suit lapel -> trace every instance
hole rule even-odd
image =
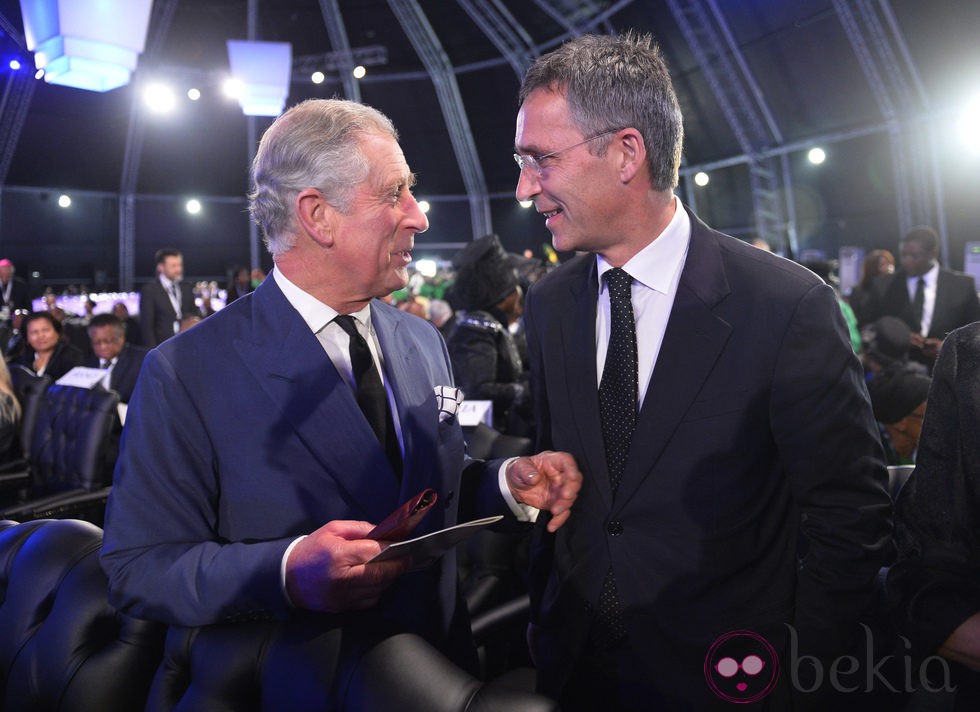
[[[398,495],[396,487],[384,486],[394,476],[377,439],[358,407],[353,392],[336,370],[319,341],[272,280],[266,280],[255,292],[250,302],[252,331],[248,345],[237,340],[233,347],[251,356],[245,363],[259,386],[277,406],[279,413],[270,413],[270,419],[277,419],[282,425],[273,429],[273,443],[296,435],[324,468],[322,473],[303,471],[296,477],[331,477],[350,496],[352,506],[360,506],[367,521],[379,521],[395,507]]]
[[[731,332],[731,325],[713,313],[714,306],[730,292],[725,274],[719,246],[709,229],[692,214],[692,235],[687,257],[657,360],[638,420],[622,482],[617,493],[617,500],[620,505],[628,500],[655,466],[664,448],[709,375]]]
[[[598,293],[595,257],[582,257],[580,263],[566,276],[567,292],[560,308],[561,358],[552,359],[546,366],[550,369],[566,365],[565,374],[556,374],[563,379],[569,401],[572,405],[571,412],[581,445],[581,452],[586,460],[586,469],[598,475],[587,479],[597,490],[604,504],[608,507],[612,500],[598,405],[598,388],[596,372],[595,328]]]

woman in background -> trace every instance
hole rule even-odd
[[[21,416],[21,406],[13,387],[10,373],[5,361],[0,358],[0,463],[5,462],[18,454],[17,447]]]
[[[29,368],[37,375],[48,375],[54,382],[75,367],[83,364],[84,355],[80,349],[65,342],[62,338],[62,325],[49,311],[32,312],[24,321],[24,326],[28,347],[19,362]]]

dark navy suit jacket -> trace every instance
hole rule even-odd
[[[416,531],[421,534],[457,523],[457,517],[506,512],[493,467],[465,458],[462,430],[455,418],[440,422],[434,387],[453,384],[446,345],[433,325],[376,300],[372,305],[372,321],[384,355],[386,378],[393,388],[404,445],[404,468],[400,483],[348,387],[315,336],[272,279],[268,279],[255,291],[149,352],[130,405],[106,521],[103,557],[113,604],[139,616],[182,626],[197,626],[224,621],[307,618],[288,605],[279,582],[282,557],[290,542],[334,519],[380,521],[401,503],[428,486],[438,491],[439,503]],[[310,616],[315,627],[336,628],[367,618],[384,621],[396,629],[420,633],[443,649],[456,633],[467,633],[465,608],[457,597],[456,559],[452,551],[431,568],[402,576],[370,613]],[[461,492],[461,472],[469,464],[466,480],[475,484]]]
[[[541,689],[554,695],[564,686],[586,641],[607,571],[612,567],[632,647],[661,699],[648,701],[650,708],[702,710],[720,702],[705,683],[704,666],[711,644],[726,632],[748,629],[769,640],[781,654],[787,652],[788,623],[795,627],[803,651],[839,654],[873,597],[875,578],[890,544],[891,512],[883,456],[860,365],[849,344],[846,327],[832,289],[803,267],[709,229],[692,214],[692,238],[661,348],[638,419],[624,475],[615,495],[611,491],[599,418],[595,338],[597,284],[595,256],[579,255],[530,288],[525,313],[540,447],[571,452],[585,476],[571,519],[554,536],[543,533],[533,555],[532,598]]]

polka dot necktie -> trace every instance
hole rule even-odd
[[[607,465],[612,490],[614,495],[623,475],[637,418],[638,388],[637,344],[631,297],[632,277],[622,269],[614,268],[604,273],[610,301],[611,331],[599,391],[600,415]],[[599,600],[597,626],[592,636],[598,649],[609,648],[627,635],[618,596],[614,572],[610,567],[604,580]]]
[[[334,321],[349,335],[349,351],[353,372],[357,386],[356,399],[359,406],[384,449],[394,471],[400,477],[402,466],[401,453],[384,386],[366,340],[358,331],[352,315],[338,315]]]
[[[609,294],[611,319],[611,332],[599,391],[600,415],[610,482],[615,493],[623,475],[637,416],[637,395],[638,387],[637,344],[631,297],[632,277],[622,269],[614,268],[604,274]]]

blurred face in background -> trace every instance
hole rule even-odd
[[[169,281],[178,281],[182,279],[183,275],[183,262],[181,256],[170,255],[166,257],[160,265],[160,271]]]
[[[903,269],[908,276],[915,277],[923,275],[931,269],[935,261],[936,255],[933,251],[929,250],[923,243],[917,240],[907,240],[900,245],[900,257]]]
[[[57,344],[59,339],[59,334],[49,320],[42,318],[32,320],[28,325],[27,330],[27,339],[30,346],[35,352],[42,353],[53,351]]]
[[[110,324],[105,326],[91,327],[89,330],[90,339],[93,352],[98,358],[110,361],[121,353],[125,342],[124,334],[118,329]]]

